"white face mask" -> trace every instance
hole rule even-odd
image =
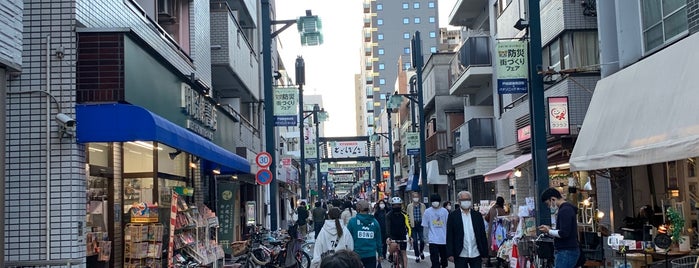
[[[441,202],[433,202],[431,203],[432,207],[437,208],[439,207],[440,203]]]
[[[380,204],[379,206],[382,210],[383,208],[384,210],[385,206],[384,204]]]
[[[460,207],[465,210],[468,209],[470,209],[472,205],[472,201],[468,200],[466,201],[460,201]]]
[[[412,198],[413,202],[417,202],[415,203],[419,202],[419,198]]]
[[[447,210],[451,210],[452,208],[452,206],[451,205],[447,205],[446,208]]]

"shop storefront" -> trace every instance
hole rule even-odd
[[[669,208],[673,208],[686,222],[680,233],[688,236],[691,244],[696,244],[697,213],[699,188],[696,163],[699,151],[699,118],[695,114],[699,91],[695,90],[699,80],[694,63],[699,57],[696,53],[690,53],[699,43],[699,35],[694,34],[599,81],[597,85],[586,117],[570,159],[571,170],[589,170],[592,177],[596,174],[598,186],[600,203],[605,212],[613,216],[608,223],[613,231],[638,241],[644,238],[638,234],[643,224],[650,224],[656,228],[664,224],[672,225],[668,216]],[[673,62],[673,68],[660,68],[669,62]]]
[[[210,89],[200,80],[177,72],[175,68],[153,54],[136,36],[121,32],[104,33],[82,33],[78,46],[85,49],[78,61],[78,84],[76,112],[76,141],[84,147],[86,158],[87,189],[86,234],[88,267],[167,267],[173,262],[176,268],[188,265],[207,265],[221,259],[228,243],[241,238],[244,226],[249,221],[258,222],[264,211],[258,204],[260,195],[252,177],[249,160],[237,154],[236,118],[221,108],[205,93]],[[103,40],[120,40],[110,44],[113,54],[90,54],[90,49]],[[97,69],[109,67],[118,83],[108,84],[102,74],[93,72],[92,67]],[[107,61],[112,56],[119,58],[112,61],[121,65],[116,68],[101,65],[91,66],[93,56]],[[96,90],[109,87],[109,92]],[[252,201],[252,211],[247,210]]]

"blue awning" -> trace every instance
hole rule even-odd
[[[78,143],[103,142],[154,141],[173,147],[219,165],[222,170],[240,173],[250,173],[250,164],[246,159],[231,152],[192,132],[169,121],[141,107],[127,104],[96,104],[92,105],[76,105],[77,139]]]

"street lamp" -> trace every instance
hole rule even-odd
[[[271,156],[269,168],[272,174],[276,174],[276,147],[274,123],[274,102],[272,97],[274,93],[272,84],[273,80],[272,60],[271,56],[272,38],[276,37],[280,32],[286,29],[295,23],[298,23],[304,31],[300,31],[302,45],[318,45],[322,44],[321,24],[319,18],[311,14],[310,10],[306,10],[306,16],[298,18],[297,20],[277,21],[271,20],[271,7],[270,0],[261,0],[261,12],[263,71],[264,99],[265,115],[265,149]],[[278,213],[277,203],[278,181],[273,179],[270,184],[269,192],[270,208],[270,230],[276,230],[278,226],[277,211]],[[272,25],[283,24],[285,25],[278,30],[272,33]],[[318,40],[318,42],[309,42],[309,40]],[[309,27],[312,25],[316,27]]]
[[[395,188],[394,175],[393,150],[392,137],[391,133],[392,131],[390,115],[390,111],[388,114],[388,132],[384,133],[380,133],[376,132],[370,136],[370,141],[374,142],[378,142],[381,136],[388,139],[389,155],[389,177],[391,188],[391,195],[395,195],[394,188]],[[381,169],[380,165],[376,165],[377,171],[379,171],[377,175],[377,184],[379,183],[380,175],[380,169]],[[377,199],[378,201],[378,196]]]

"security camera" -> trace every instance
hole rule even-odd
[[[61,127],[71,128],[75,127],[76,121],[76,120],[66,114],[60,113],[56,115],[56,120]]]

